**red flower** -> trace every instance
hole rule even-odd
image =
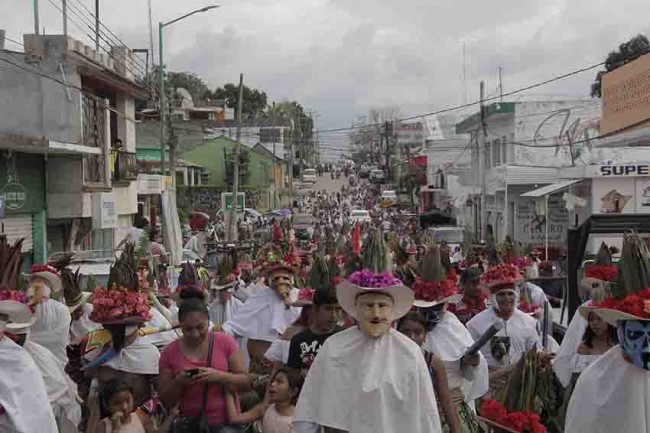
[[[493,399],[488,399],[481,405],[480,412],[482,416],[504,426],[512,429],[521,433],[546,433],[546,427],[540,421],[540,417],[536,413],[530,412],[512,412],[508,413],[504,405],[498,401]]]
[[[521,280],[521,276],[517,267],[511,264],[500,264],[489,268],[486,272],[481,275],[480,281],[481,285],[489,286],[495,283],[509,283]]]
[[[413,284],[412,288],[416,299],[426,301],[438,301],[458,293],[458,289],[455,283],[450,280],[447,280],[439,282],[425,282],[418,277]]]
[[[630,314],[634,316],[646,319],[650,319],[650,309],[646,308],[646,302],[650,300],[650,287],[642,291],[635,294],[631,294],[622,299],[608,298],[594,304],[595,306],[599,308],[616,310]]]
[[[601,280],[610,282],[614,282],[617,278],[618,268],[617,266],[597,265],[587,265],[585,268],[584,274],[586,278],[595,278]]]

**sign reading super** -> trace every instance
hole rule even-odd
[[[650,176],[650,164],[627,164],[625,165],[605,165],[601,166],[599,172],[601,176],[605,176],[609,177],[616,176],[627,176],[631,177],[638,176]]]

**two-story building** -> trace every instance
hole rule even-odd
[[[24,35],[24,54],[0,48],[3,67],[0,71],[0,154],[3,162],[0,166],[0,194],[5,196],[7,203],[7,217],[4,221],[4,232],[11,239],[26,237],[25,247],[28,259],[34,262],[44,262],[49,254],[65,251],[94,251],[96,256],[112,257],[112,250],[123,237],[137,211],[137,198],[135,152],[135,98],[148,99],[148,92],[133,74],[133,59],[131,51],[124,47],[114,47],[110,55],[100,53],[70,37],[58,35]]]
[[[464,178],[472,193],[461,203],[457,203],[459,212],[465,212],[464,219],[480,239],[485,239],[486,231],[491,230],[496,240],[501,242],[507,235],[526,244],[543,243],[546,238],[546,217],[534,199],[521,195],[537,188],[555,183],[561,179],[561,168],[593,164],[607,159],[607,151],[591,148],[590,139],[599,136],[600,99],[582,100],[497,102],[485,106],[482,113],[476,113],[456,125],[456,133],[470,135],[471,164]],[[562,200],[554,198],[549,202],[548,225],[553,228],[549,242],[553,244],[563,244],[569,222],[569,215]]]

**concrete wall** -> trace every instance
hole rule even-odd
[[[48,174],[47,183],[48,205],[48,217],[53,219],[62,218],[87,217],[92,216],[92,212],[90,199],[90,195],[82,192],[82,182],[83,178],[82,157],[77,157],[55,156],[53,155],[48,158],[47,166]]]
[[[8,134],[46,139],[52,141],[79,144],[82,140],[81,115],[81,96],[80,92],[49,79],[11,66],[3,61],[3,67],[0,71],[0,134]],[[47,37],[47,44],[43,38],[37,39],[30,36],[25,36],[25,56],[16,53],[0,52],[0,56],[27,69],[49,76],[73,86],[80,87],[81,80],[75,68],[61,56],[66,49],[68,40],[62,36]]]

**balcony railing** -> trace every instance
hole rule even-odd
[[[111,172],[113,181],[132,181],[137,180],[138,168],[136,154],[116,149],[111,149],[111,165],[112,163]]]
[[[103,149],[106,142],[106,110],[104,103],[87,95],[82,95],[82,125],[83,143],[87,146]]]

